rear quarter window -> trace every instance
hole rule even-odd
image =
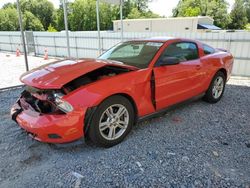
[[[203,44],[203,50],[205,55],[207,55],[215,53],[215,49],[207,45]]]

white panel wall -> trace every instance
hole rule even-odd
[[[169,32],[177,32],[175,31],[183,32],[187,31],[194,32],[197,30],[197,24],[193,25],[193,21],[194,22],[197,20],[195,19],[187,19],[183,20],[179,19],[172,19],[168,20],[156,20],[151,22],[152,24],[152,28],[150,29],[154,32],[162,32],[160,31],[165,30]]]
[[[175,31],[182,32],[188,31],[191,32],[195,32],[197,31],[198,17],[194,18],[190,18],[182,19],[177,18],[159,19],[138,19],[140,20],[135,19],[123,20],[123,25],[125,33],[126,32],[161,32],[165,31],[170,32],[177,32]],[[119,21],[113,21],[114,32],[115,31],[120,31],[121,26],[121,22]]]
[[[124,40],[128,40],[132,39],[152,37],[159,36],[168,36],[188,38],[196,39],[204,42],[214,47],[219,48],[223,48],[229,50],[233,54],[235,58],[235,62],[233,70],[233,75],[246,76],[250,76],[250,32],[242,32],[228,33],[224,32],[216,33],[184,32],[170,32],[166,33],[158,32],[124,32]],[[71,56],[77,58],[90,57],[94,58],[98,56],[98,40],[96,31],[91,31],[87,32],[70,32],[70,36]],[[46,47],[48,50],[49,56],[54,56],[63,57],[67,54],[66,47],[66,38],[64,32],[57,32],[53,33],[45,32],[34,32],[35,43],[36,49],[36,55],[43,55]],[[8,51],[15,52],[17,47],[21,44],[20,32],[0,32],[0,51]],[[102,52],[108,49],[114,45],[120,42],[120,33],[111,31],[101,31],[101,40]]]

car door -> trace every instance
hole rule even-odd
[[[199,83],[201,81],[202,75],[200,71],[201,69],[201,63],[199,57],[199,52],[197,44],[193,42],[177,42],[168,45],[156,63],[153,70],[154,74],[155,86],[155,97],[156,111],[171,105],[185,100],[199,94],[201,87]],[[179,63],[173,65],[167,64],[162,67],[162,62],[165,57],[177,58]]]

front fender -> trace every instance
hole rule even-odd
[[[98,106],[102,101],[111,96],[117,94],[124,94],[130,96],[133,100],[133,101],[136,106],[139,116],[145,115],[153,112],[154,110],[151,100],[150,83],[150,69],[144,69],[142,70],[134,71],[126,73],[105,79],[97,81],[81,87],[73,91],[63,98],[69,102],[75,107],[90,108],[88,107]]]

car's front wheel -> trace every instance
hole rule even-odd
[[[96,145],[104,147],[110,147],[115,145],[121,142],[126,136],[130,131],[134,122],[134,118],[135,116],[133,107],[130,101],[126,98],[120,95],[116,95],[109,98],[102,102],[98,107],[94,114],[90,123],[90,126],[88,134],[89,137]]]
[[[223,72],[219,71],[220,72],[217,72],[213,78],[207,91],[204,97],[204,100],[210,103],[214,103],[218,102],[221,98],[224,92],[226,80],[226,78]]]

